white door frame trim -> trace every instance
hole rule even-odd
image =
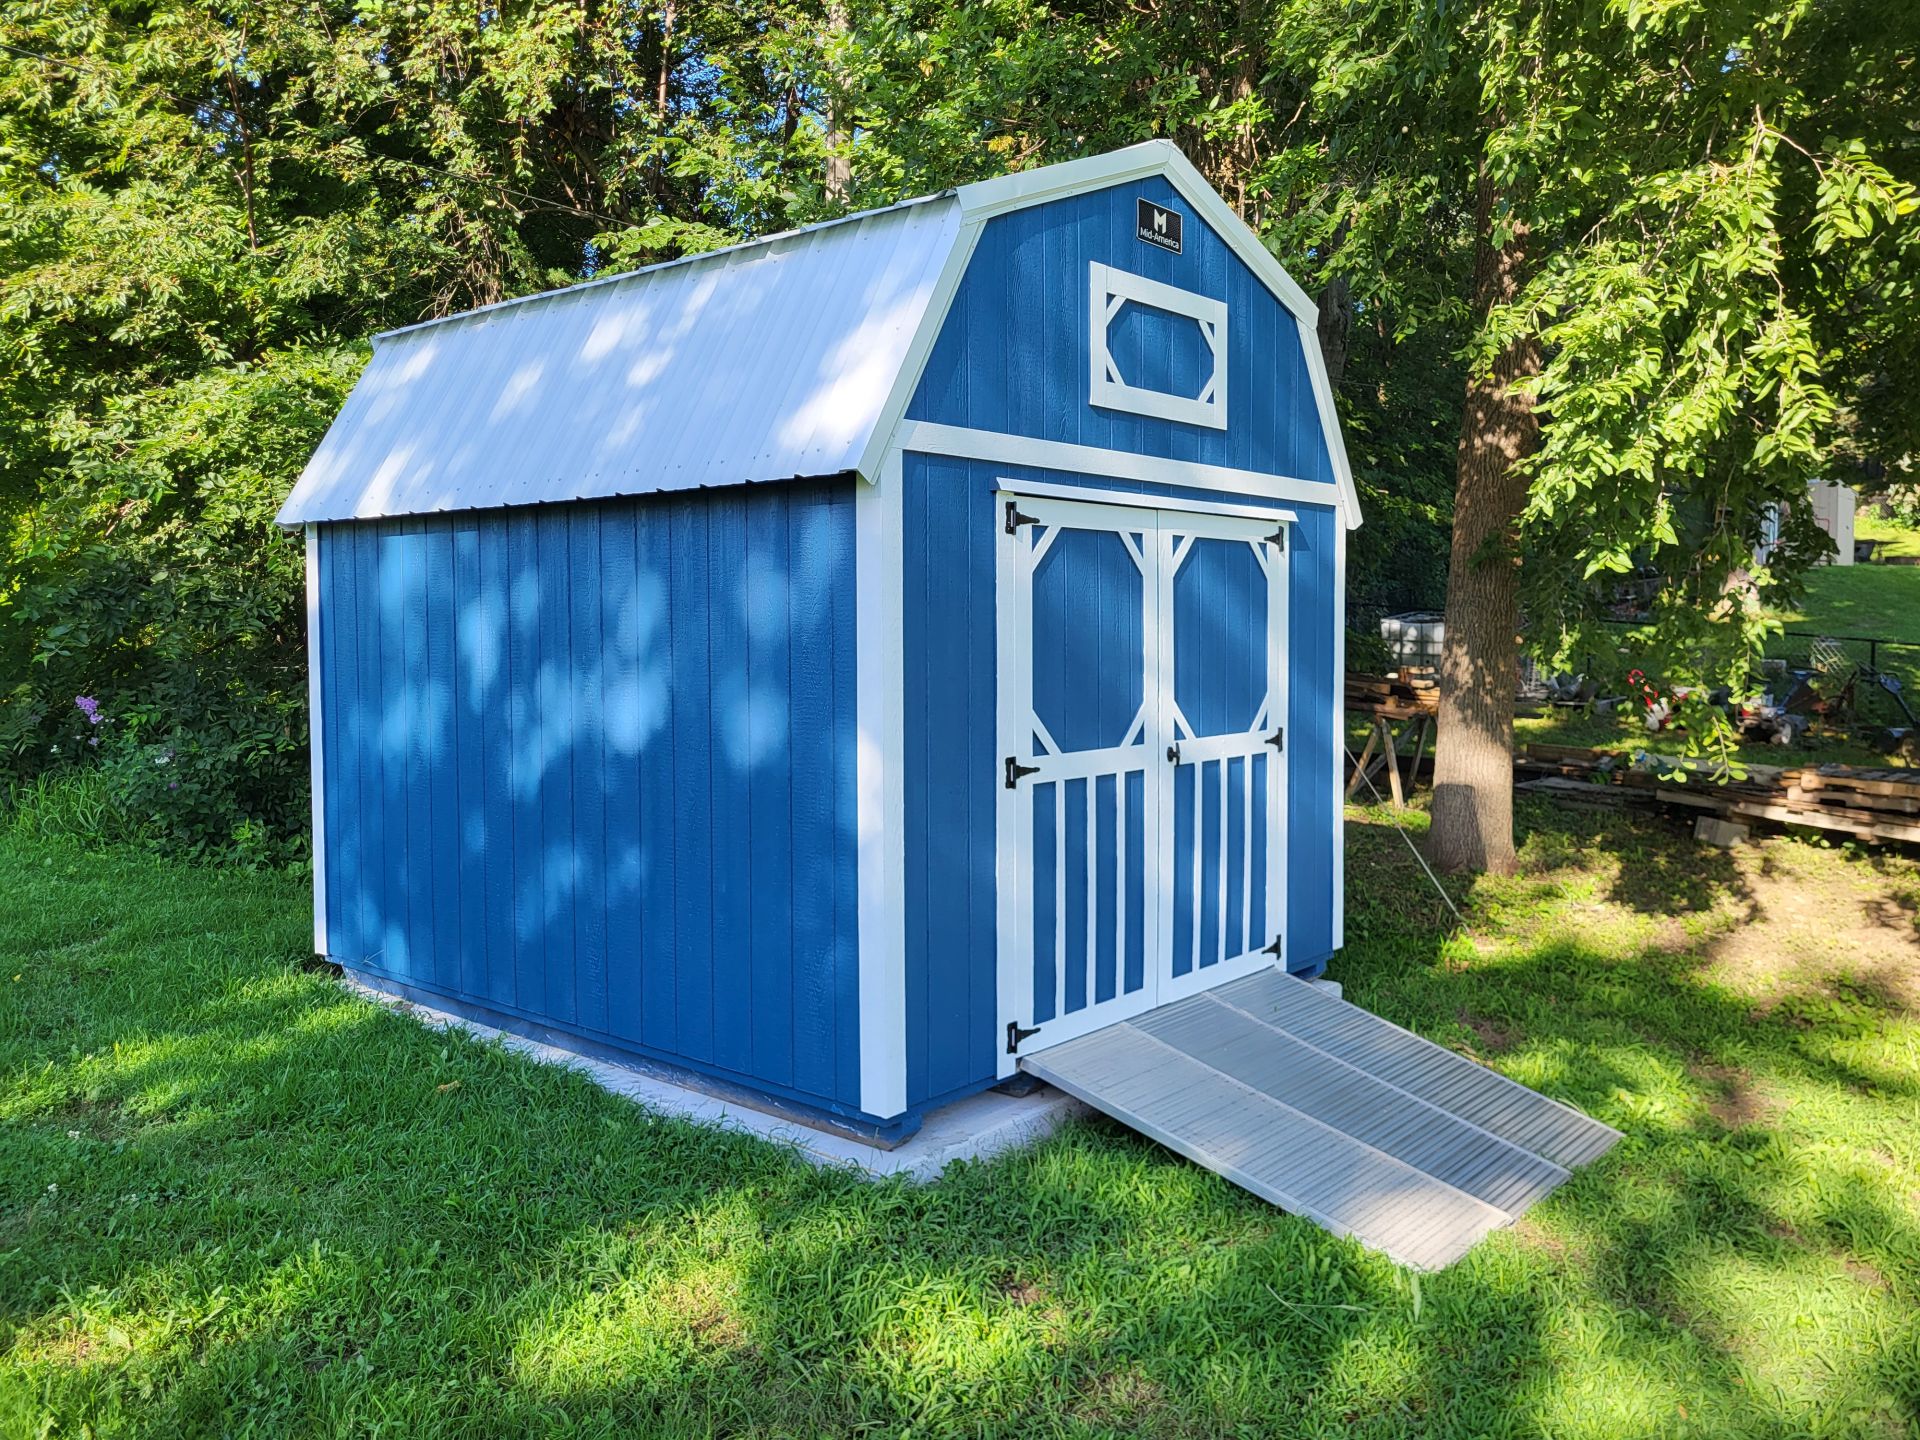
[[[1175,979],[1161,943],[1172,917],[1172,772],[1158,765],[1158,754],[1174,732],[1168,658],[1162,653],[1172,631],[1173,534],[1261,542],[1267,523],[1293,524],[1291,512],[1202,504],[1049,484],[1035,487],[1003,476],[994,491],[996,526],[996,751],[1044,768],[1016,789],[997,783],[995,815],[996,925],[996,1042],[1011,1026],[1031,1024],[1033,975],[1030,828],[1031,786],[1093,773],[1079,756],[1042,756],[1031,752],[1031,618],[1020,603],[1018,538],[997,521],[1006,505],[1030,502],[1039,521],[1056,526],[1075,518],[1124,536],[1129,528],[1150,528],[1153,564],[1143,566],[1145,711],[1150,715],[1142,759],[1147,773],[1145,833],[1151,837],[1142,920],[1148,930],[1143,988],[1135,996],[1091,1001],[1092,971],[1088,972],[1089,1000],[1084,1009],[1045,1021],[1034,1048],[1043,1048],[1265,967],[1260,952],[1273,936],[1291,933],[1287,890],[1288,766],[1284,746],[1267,759],[1266,936],[1243,935],[1246,953]],[[1290,700],[1290,545],[1258,552],[1268,578],[1267,667],[1270,687],[1258,729],[1285,724]],[[1017,1070],[1018,1056],[996,1043],[996,1073],[1003,1079]],[[1207,759],[1218,737],[1185,744]],[[1221,784],[1229,774],[1222,749]],[[1064,888],[1057,885],[1056,906],[1064,903]],[[1123,942],[1115,964],[1125,965]],[[1242,862],[1251,867],[1250,845]]]

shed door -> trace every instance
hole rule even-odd
[[[995,513],[1001,529],[1001,1013],[1026,1051],[1073,1037],[1272,962],[1268,950],[1280,928],[1283,757],[1269,740],[1284,709],[1284,553],[1272,540],[1277,522],[1003,493]],[[1002,1070],[1010,1073],[1014,1054],[1003,1045]]]

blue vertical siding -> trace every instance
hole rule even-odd
[[[851,481],[327,526],[320,531],[329,942],[334,959],[388,978],[849,1114],[859,1113]]]
[[[995,840],[997,688],[994,678],[996,514],[992,492],[1005,481],[1074,484],[1097,490],[1198,499],[1260,501],[1260,496],[1233,496],[1015,466],[909,454],[903,463],[907,1071],[910,1107],[992,1081],[996,1064]],[[1335,753],[1333,706],[1340,682],[1333,670],[1335,512],[1331,508],[1288,503],[1299,519],[1292,532],[1289,596],[1288,967],[1318,970],[1332,950]],[[1085,895],[1052,897],[1048,866],[1037,866],[1035,907],[1068,904],[1069,933],[1065,957],[1045,954],[1046,925],[1036,968],[1036,1018],[1052,1015],[1051,963],[1066,963],[1068,996],[1101,991],[1102,976],[1076,961],[1075,923],[1084,925]],[[1085,846],[1086,786],[1068,791],[1066,834],[1054,835],[1051,804],[1037,806],[1035,851],[1050,855],[1055,845]],[[1220,826],[1217,769],[1205,825]],[[1190,813],[1191,791],[1183,791],[1173,822]],[[1128,965],[1138,966],[1130,931]],[[1069,855],[1068,876],[1082,874]]]
[[[968,484],[965,463],[907,458],[903,502],[905,701],[904,710],[905,778],[907,1089],[910,1108],[974,1083],[994,1072],[995,975],[994,796],[990,784],[995,733],[994,545],[990,494]]]
[[[1332,921],[1338,870],[1335,790],[1343,739],[1336,730],[1333,697],[1343,692],[1343,678],[1334,671],[1335,628],[1339,602],[1335,550],[1340,519],[1335,512],[1317,507],[1294,507],[1299,518],[1291,533],[1289,600],[1290,686],[1287,744],[1289,767],[1287,878],[1290,925],[1285,961],[1296,972],[1321,970],[1334,949]]]
[[[1165,179],[1156,177],[995,217],[985,227],[907,412],[908,418],[1289,476],[1332,485],[1334,480],[1296,321],[1268,288],[1192,210]],[[1096,261],[1227,303],[1228,309],[1228,428],[1221,430],[1090,406],[1089,402],[1088,265]],[[1108,341],[1127,381],[1145,387],[1182,385],[1201,371],[1191,323],[1130,305],[1117,316]],[[1184,215],[1184,254],[1174,255],[1135,239],[1136,200],[1143,197]]]

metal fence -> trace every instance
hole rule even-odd
[[[1867,636],[1833,635],[1804,630],[1789,630],[1771,638],[1764,653],[1773,689],[1778,696],[1782,683],[1802,676],[1825,696],[1849,702],[1855,718],[1866,724],[1893,727],[1911,726],[1920,710],[1920,645]]]

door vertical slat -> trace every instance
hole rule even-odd
[[[1083,1002],[1087,1007],[1095,1004],[1098,997],[1098,909],[1099,873],[1097,819],[1097,782],[1089,777],[1085,784],[1086,915]]]
[[[1054,786],[1054,854],[1054,983],[1054,1016],[1056,1020],[1068,1012],[1068,786],[1064,780]]]
[[[1106,917],[1110,927],[1112,961],[1111,995],[1116,998],[1126,994],[1127,898],[1128,835],[1126,818],[1129,771],[1121,768],[1112,778],[1112,801],[1108,817],[1112,833],[1110,861],[1112,876],[1111,912]]]
[[[1242,807],[1242,822],[1244,829],[1241,846],[1243,871],[1241,896],[1242,900],[1241,931],[1243,950],[1249,951],[1256,948],[1258,943],[1252,923],[1253,912],[1252,897],[1254,870],[1252,860],[1254,832],[1253,805],[1254,785],[1253,778],[1258,756],[1248,756],[1242,767],[1243,798]]]
[[[1204,835],[1204,819],[1205,765],[1195,765],[1193,769],[1192,844],[1192,906],[1194,913],[1191,925],[1192,941],[1192,971],[1198,971],[1202,967],[1201,948],[1203,927],[1200,922],[1200,913],[1204,903],[1202,899]]]
[[[1228,958],[1227,941],[1227,908],[1229,853],[1229,814],[1228,792],[1231,764],[1225,757],[1217,762],[1219,773],[1219,803],[1217,903],[1217,964],[1224,964]]]

